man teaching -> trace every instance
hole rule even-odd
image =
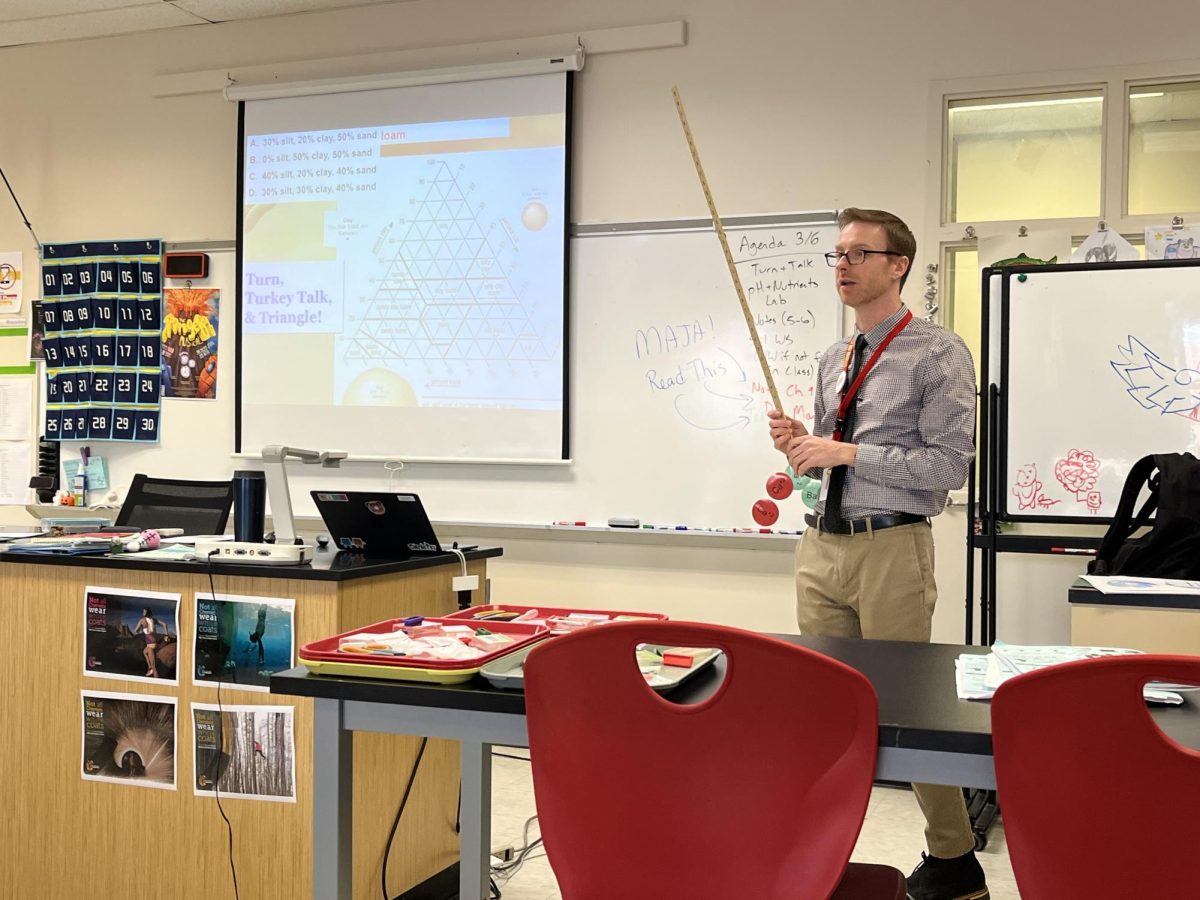
[[[916,240],[904,221],[884,211],[848,208],[839,215],[839,240],[826,260],[835,268],[838,297],[855,315],[854,333],[825,351],[818,368],[812,431],[775,409],[768,412],[771,438],[796,473],[822,478],[821,494],[796,553],[797,621],[803,634],[875,639],[929,641],[936,594],[931,518],[944,509],[948,492],[963,486],[972,456],[976,392],[972,357],[961,337],[913,315],[900,298],[916,252]],[[987,900],[986,878],[973,852],[974,838],[960,787],[913,784],[913,790],[926,819],[927,853],[907,881],[911,900]]]

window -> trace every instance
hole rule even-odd
[[[1090,90],[949,101],[945,123],[946,151],[945,222],[965,222],[1097,217],[1101,209],[1102,181],[1102,137],[1104,90]]]
[[[966,340],[974,358],[976,383],[980,384],[981,285],[978,264],[978,254],[974,246],[958,245],[945,247],[943,283],[945,287],[944,299],[947,325]]]
[[[942,159],[942,171],[928,180],[926,246],[938,245],[940,320],[965,338],[978,362],[980,354],[980,278],[976,234],[1028,230],[1071,234],[1076,247],[1101,224],[1129,240],[1143,254],[1146,228],[1168,226],[1177,215],[1189,226],[1200,224],[1200,64],[1200,60],[1058,72],[1041,76],[1002,76],[934,82],[929,93],[929,157]]]
[[[1200,210],[1200,81],[1171,84],[1132,86],[1128,88],[1129,118],[1129,156],[1127,210],[1130,215],[1161,214],[1166,217],[1189,210]]]

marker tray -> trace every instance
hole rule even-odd
[[[301,663],[315,674],[320,674],[453,684],[468,681],[486,664],[519,649],[525,649],[550,633],[544,625],[495,621],[489,621],[485,626],[489,632],[513,636],[514,642],[475,658],[466,660],[443,660],[400,657],[373,657],[338,650],[341,639],[363,633],[389,632],[404,622],[403,617],[377,623],[303,645],[298,654]],[[463,620],[446,617],[426,617],[424,621],[431,624],[460,625],[466,624]]]
[[[637,659],[649,686],[659,693],[666,693],[675,689],[715,663],[723,651],[714,648],[703,650],[691,667],[666,666],[652,658],[659,655],[665,650],[670,649],[667,645],[646,644],[639,650]],[[524,663],[532,644],[510,652],[482,667],[479,673],[497,688],[523,691],[524,681]]]
[[[449,614],[446,618],[476,622],[490,628],[488,623],[502,621],[503,614],[521,614],[531,610],[538,611],[541,619],[557,616],[567,617],[572,614],[603,615],[609,617],[609,621],[633,621],[642,620],[665,621],[669,617],[659,613],[617,611],[613,610],[573,609],[544,606],[533,606],[506,604],[494,604],[472,607]],[[553,624],[547,623],[551,636],[571,632],[564,630],[556,630]]]

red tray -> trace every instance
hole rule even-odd
[[[659,613],[616,611],[617,610],[572,609],[543,606],[532,606],[508,604],[493,604],[473,607],[449,614],[446,618],[460,624],[464,621],[473,621],[490,628],[492,624],[501,624],[503,620],[477,618],[478,614],[496,611],[523,613],[530,610],[537,610],[542,618],[548,618],[552,616],[568,616],[573,613],[609,616],[611,621],[624,621],[640,619],[659,621],[666,621],[669,616]],[[551,635],[568,632],[555,632],[551,629]]]
[[[466,660],[421,659],[402,657],[375,657],[362,654],[342,652],[338,649],[341,639],[363,633],[391,632],[394,626],[403,624],[404,618],[398,618],[369,625],[303,645],[298,654],[300,661],[314,670],[334,674],[362,675],[428,681],[465,680],[491,661],[535,642],[551,633],[546,626],[524,623],[490,621],[484,626],[488,631],[513,637],[513,641],[475,658]],[[467,624],[461,618],[425,617],[424,622],[433,624],[460,625]]]

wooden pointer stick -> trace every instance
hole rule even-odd
[[[771,397],[776,409],[782,413],[784,409],[775,386],[740,279],[731,253],[726,235],[706,178],[686,116],[678,88],[673,86],[672,93],[691,154],[710,212],[741,307]]]

